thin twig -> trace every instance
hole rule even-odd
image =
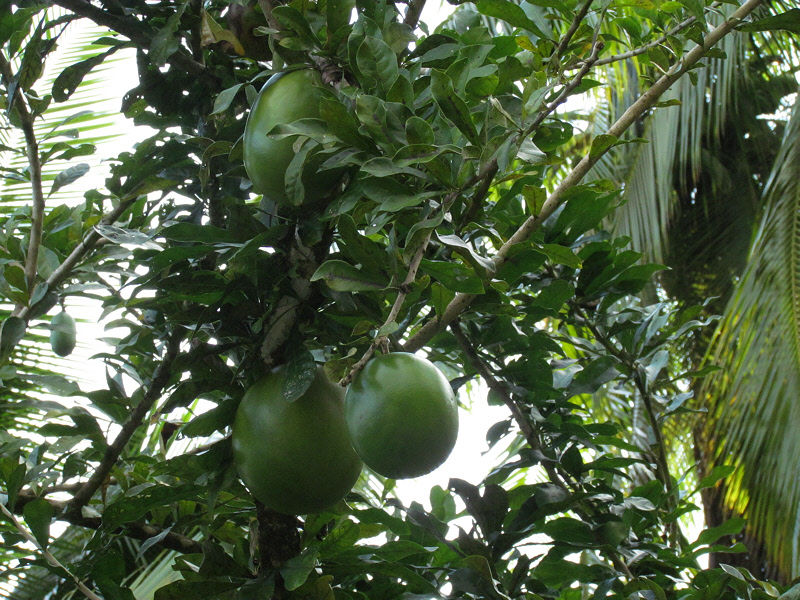
[[[539,436],[523,413],[516,401],[512,397],[507,387],[496,378],[488,366],[480,357],[477,351],[462,329],[461,325],[457,320],[449,324],[450,329],[470,364],[478,373],[490,389],[496,393],[504,402],[528,444],[533,450],[543,453],[543,448]],[[542,465],[552,482],[565,490],[571,488],[570,483],[563,479],[554,466],[543,461]]]
[[[568,30],[560,42],[553,54],[556,58],[560,58],[564,53],[569,43],[585,17],[587,15],[593,0],[587,0],[580,10],[575,16]]]
[[[556,108],[565,102],[569,96],[578,86],[598,59],[599,53],[604,47],[603,42],[597,42],[593,44],[593,49],[591,54],[579,71],[565,86],[556,98],[540,111],[528,127],[518,136],[518,140],[523,140],[536,131],[545,119],[548,116],[554,112]]]
[[[599,66],[613,63],[640,55],[645,53],[649,50],[653,48],[661,45],[667,41],[669,37],[681,32],[692,24],[696,22],[696,17],[693,16],[688,18],[670,30],[666,34],[651,42],[642,46],[626,52],[604,58],[597,61],[594,65]],[[571,68],[580,68],[583,63],[579,63]]]
[[[727,19],[704,38],[704,43],[693,48],[633,103],[611,127],[606,134],[619,137],[643,114],[652,107],[670,86],[686,73],[705,55],[706,51],[715,45],[740,22],[765,1],[763,0],[748,0]],[[502,246],[493,260],[496,268],[500,268],[508,259],[510,251],[518,244],[525,242],[564,201],[564,193],[580,182],[594,165],[608,150],[607,148],[599,152],[586,154],[581,160],[567,175],[545,201],[538,215],[530,216]],[[443,314],[425,324],[403,345],[409,353],[420,349],[443,328],[465,311],[477,295],[473,294],[458,293],[446,308]]]
[[[505,385],[496,378],[486,363],[480,357],[477,351],[462,329],[460,323],[456,321],[450,324],[450,329],[469,362],[473,366],[490,389],[500,397],[509,409],[513,417],[531,448],[543,454],[541,441],[538,435],[513,398]],[[549,478],[551,483],[568,492],[578,492],[581,488],[580,483],[576,481],[559,465],[554,466],[542,461],[542,465]],[[572,509],[584,518],[589,519],[597,510],[587,502],[581,502],[581,506],[576,506]],[[636,579],[627,566],[615,553],[610,555],[610,559],[616,568],[627,575],[631,580]]]
[[[71,511],[78,511],[89,502],[96,491],[103,485],[127,444],[135,432],[142,424],[147,414],[160,396],[170,377],[172,363],[177,356],[184,331],[178,330],[172,334],[167,341],[165,355],[161,362],[155,369],[150,385],[140,402],[133,410],[117,436],[107,448],[103,458],[97,468],[91,476],[75,494],[69,503]]]
[[[93,228],[85,236],[76,246],[70,254],[51,274],[45,282],[49,290],[54,290],[68,277],[74,268],[87,253],[98,245],[104,238]],[[118,202],[117,206],[99,220],[98,225],[111,225],[142,195],[138,192],[142,186],[137,186]],[[14,311],[15,315],[27,321],[37,314],[37,307],[41,304],[48,302],[46,297],[38,303],[30,307],[23,307]]]
[[[51,565],[62,570],[68,574],[75,584],[80,592],[87,598],[91,600],[104,600],[88,588],[74,575],[52,555],[50,551],[40,545],[38,541],[17,519],[1,502],[0,504],[0,510],[11,522],[17,530],[26,540],[34,545]]]
[[[412,285],[416,279],[416,276],[426,249],[432,235],[432,230],[427,233],[424,239],[419,245],[412,260],[410,261],[408,271],[405,279],[401,285],[397,296],[388,316],[385,321],[384,327],[396,321]],[[339,382],[339,386],[346,387],[363,368],[373,355],[376,348],[385,344],[388,339],[388,335],[383,335],[376,338],[361,358]]]
[[[587,316],[584,312],[578,309],[578,314],[582,322],[608,353],[624,364],[632,374],[632,378],[644,405],[647,418],[655,440],[655,472],[656,478],[662,485],[667,498],[667,507],[671,511],[677,507],[677,490],[673,485],[668,460],[668,454],[664,437],[657,416],[652,396],[648,390],[641,376],[638,363],[614,345],[602,331]],[[668,525],[670,543],[677,546],[681,534],[677,520]]]

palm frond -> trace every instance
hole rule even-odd
[[[754,240],[747,267],[726,310],[709,354],[710,361],[725,366],[724,374],[708,381],[701,392],[710,410],[706,434],[710,459],[715,464],[732,464],[738,467],[738,477],[727,487],[725,501],[731,511],[746,516],[753,534],[764,541],[771,558],[786,573],[797,574],[800,570],[800,554],[794,542],[798,536],[797,516],[800,510],[800,480],[797,476],[797,458],[800,454],[800,404],[797,400],[797,391],[800,387],[800,101],[796,104],[766,190],[766,207]]]
[[[611,226],[616,234],[631,237],[633,249],[645,252],[647,260],[664,263],[668,251],[667,232],[677,208],[673,175],[676,165],[681,165],[681,173],[697,174],[701,168],[703,137],[717,138],[735,101],[732,92],[743,72],[741,65],[745,57],[746,39],[742,35],[725,36],[721,48],[727,56],[727,60],[711,60],[706,69],[697,70],[695,83],[684,77],[664,96],[663,101],[676,103],[655,110],[633,135],[648,140],[648,144],[622,146],[602,159],[595,169],[594,175],[609,179],[624,188],[625,204],[615,212]],[[610,96],[598,99],[600,105],[593,124],[596,134],[604,133],[613,121],[635,100],[640,80],[640,71],[630,59],[626,64],[611,63],[605,75],[611,83],[606,89],[611,90]]]

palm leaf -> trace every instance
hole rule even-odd
[[[800,383],[800,102],[796,104],[766,191],[766,207],[755,237],[747,267],[728,306],[709,354],[710,360],[725,367],[724,374],[708,381],[701,393],[710,409],[706,435],[711,464],[732,464],[738,467],[737,478],[727,486],[725,501],[728,508],[747,517],[753,534],[764,542],[771,557],[785,573],[800,573],[800,554],[794,542],[798,535],[797,516],[800,512],[800,478],[797,473],[797,458],[800,454],[800,404],[796,399]]]
[[[664,263],[668,250],[667,233],[677,208],[673,175],[676,165],[681,165],[680,172],[696,175],[701,167],[703,138],[717,138],[730,110],[735,109],[735,98],[731,94],[744,71],[740,68],[745,57],[746,37],[739,35],[724,37],[720,49],[727,54],[727,60],[711,60],[707,68],[698,70],[696,83],[682,77],[661,101],[676,104],[656,109],[643,124],[641,133],[632,133],[648,140],[648,144],[620,146],[615,152],[607,154],[594,169],[594,176],[609,179],[624,189],[625,204],[616,211],[610,224],[615,234],[631,237],[633,249],[645,252],[647,260]],[[610,64],[606,75],[613,84],[606,89],[612,90],[610,97],[598,99],[600,103],[593,124],[595,134],[604,133],[615,119],[635,100],[640,81],[638,70],[630,60],[626,65]]]

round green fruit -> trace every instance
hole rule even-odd
[[[299,398],[290,403],[284,396],[285,367],[279,367],[253,385],[245,394],[237,410],[232,429],[233,458],[241,477],[252,494],[266,506],[284,514],[304,514],[321,511],[333,505],[346,495],[358,479],[362,465],[349,440],[343,413],[343,389],[328,379],[320,367],[308,390]]]
[[[76,345],[76,323],[73,317],[63,310],[51,319],[50,341],[52,350],[59,356],[65,357],[71,354]]]
[[[292,202],[286,191],[286,172],[295,154],[293,147],[298,138],[294,135],[277,140],[266,136],[277,124],[289,124],[304,118],[320,119],[320,103],[324,93],[323,84],[319,72],[313,69],[304,69],[277,75],[268,80],[260,92],[250,112],[245,129],[243,143],[243,158],[246,171],[253,184],[253,190],[280,204],[300,204],[313,202],[330,195],[343,176],[341,170],[317,171],[324,159],[313,156],[304,167],[302,181],[304,189],[304,202]]]
[[[381,475],[395,479],[411,478],[427,474],[443,463],[450,454],[456,442],[458,430],[458,409],[456,399],[448,380],[430,361],[408,353],[392,353],[378,356],[369,361],[347,390],[345,400],[345,418],[354,448],[365,464]]]

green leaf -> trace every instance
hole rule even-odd
[[[771,31],[782,30],[797,34],[800,34],[800,8],[793,8],[778,15],[767,17],[748,24],[741,25],[738,29],[745,32],[762,31]]]
[[[595,137],[592,143],[590,154],[590,158],[595,159],[599,158],[603,154],[610,148],[615,145],[618,140],[617,136],[606,134],[602,134]]]
[[[734,518],[727,521],[720,526],[706,529],[701,532],[695,542],[690,545],[690,548],[695,548],[702,545],[708,545],[713,543],[725,536],[736,535],[742,531],[746,522],[744,518]]]
[[[382,40],[371,36],[366,36],[359,48],[357,54],[358,66],[366,85],[367,89],[376,89],[380,91],[380,95],[385,96],[386,91],[390,89],[399,75],[397,57],[390,47]]]
[[[153,597],[156,600],[203,600],[222,597],[228,592],[237,589],[241,586],[241,582],[237,581],[233,582],[215,581],[194,581],[178,580],[157,589]]]
[[[6,487],[6,493],[8,497],[7,505],[9,510],[13,511],[18,497],[19,492],[25,484],[27,469],[25,464],[16,464],[16,459],[8,458],[6,465],[0,464],[0,474],[4,476]]]
[[[358,123],[352,114],[342,103],[335,99],[326,97],[322,97],[320,101],[320,116],[326,123],[327,131],[335,136],[344,143],[363,150],[371,150],[374,146],[369,139],[361,135],[358,131]]]
[[[319,42],[311,27],[303,14],[295,8],[290,6],[282,5],[273,7],[273,16],[287,29],[296,33],[298,37],[306,48],[319,48]]]
[[[552,538],[553,540],[581,546],[586,545],[593,545],[595,540],[590,527],[581,521],[568,517],[559,517],[544,524],[542,528],[542,532]]]
[[[313,356],[307,349],[303,348],[299,352],[295,352],[287,364],[285,376],[283,383],[282,391],[285,398],[288,402],[293,402],[301,397],[308,389],[314,380],[317,372],[317,366]]]
[[[434,69],[431,72],[431,93],[445,117],[451,121],[471,143],[478,145],[477,131],[469,109],[465,102],[455,92],[452,81],[446,73],[440,70]]]
[[[539,248],[555,264],[562,264],[572,268],[580,268],[582,262],[580,258],[575,254],[573,250],[565,246],[554,244],[542,244]]]
[[[472,246],[468,244],[456,235],[437,234],[436,235],[439,242],[453,249],[476,269],[486,271],[493,273],[496,268],[492,260],[477,253]]]
[[[709,488],[715,486],[718,482],[732,474],[736,469],[736,467],[729,465],[718,465],[713,468],[711,472],[700,481],[697,487],[698,490]]]
[[[308,549],[298,556],[293,557],[286,561],[280,571],[284,581],[286,589],[290,591],[295,590],[305,583],[311,573],[317,565],[318,551],[313,547]]]
[[[124,46],[118,45],[111,48],[105,52],[73,64],[64,69],[56,78],[52,86],[52,94],[54,99],[58,102],[64,102],[72,95],[81,83],[86,75],[95,67],[103,63],[105,59]]]
[[[350,16],[355,5],[355,0],[327,0],[326,12],[327,14],[328,38],[330,40],[334,34],[342,28],[349,25]]]
[[[60,172],[55,178],[48,196],[49,197],[63,187],[72,183],[83,176],[89,171],[90,167],[87,163],[79,163]]]
[[[153,38],[151,43],[149,56],[153,63],[159,67],[165,65],[170,56],[180,49],[180,43],[178,39],[174,34],[177,32],[183,13],[188,5],[189,0],[183,0],[169,17],[165,26],[161,28]]]
[[[416,193],[396,180],[385,178],[369,178],[363,181],[364,196],[380,204],[381,209],[388,212],[394,212],[417,205],[430,198],[438,196],[440,192],[436,191]]]
[[[478,0],[476,7],[479,13],[483,15],[500,19],[515,27],[521,28],[533,33],[540,38],[547,38],[544,34],[534,22],[529,19],[522,8],[518,5],[506,0]]]
[[[103,526],[109,531],[113,531],[123,524],[137,520],[141,518],[150,511],[183,500],[196,499],[203,493],[205,488],[197,485],[184,484],[174,485],[155,484],[139,491],[133,495],[121,497],[108,505],[103,513]]]
[[[457,262],[441,261],[435,261],[427,259],[423,259],[421,266],[422,271],[429,275],[434,279],[438,281],[451,292],[459,292],[473,294],[480,294],[484,292],[483,284],[481,280],[470,267]]]
[[[212,115],[221,114],[227,110],[237,94],[241,87],[246,84],[240,83],[241,84],[236,84],[220,92],[215,100],[213,111],[209,114]]]
[[[55,514],[54,509],[50,503],[44,498],[38,498],[25,504],[23,510],[23,514],[25,521],[39,544],[44,550],[49,546],[49,531],[51,522]]]
[[[570,141],[573,135],[573,128],[571,124],[560,120],[551,120],[542,124],[533,136],[533,143],[540,149],[545,152],[550,152]]]
[[[162,250],[162,246],[152,241],[152,236],[136,230],[127,229],[111,225],[96,225],[94,228],[102,237],[116,244],[120,245],[124,244],[153,249],[158,250]]]
[[[431,299],[434,309],[436,315],[440,317],[444,315],[445,310],[448,305],[455,297],[455,292],[447,288],[438,282],[433,282],[431,286]]]
[[[386,289],[389,283],[388,281],[371,273],[367,273],[344,261],[335,259],[327,261],[321,265],[311,277],[312,282],[322,279],[332,290],[345,292],[374,291]]]
[[[66,397],[80,393],[80,388],[78,384],[60,375],[27,374],[24,379],[34,382],[56,395]]]
[[[22,339],[24,337],[26,329],[26,322],[18,316],[10,316],[5,319],[0,327],[0,356],[8,356]]]

